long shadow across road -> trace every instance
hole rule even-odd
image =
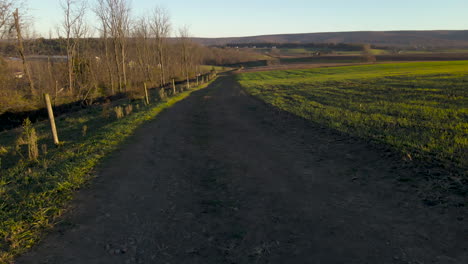
[[[343,135],[274,109],[244,93],[231,75],[221,77],[206,89],[196,92],[139,129],[136,134],[97,170],[97,178],[84,190],[80,191],[71,211],[57,228],[32,252],[18,259],[16,263],[110,263],[337,263],[355,264],[370,263],[468,263],[468,234],[466,221],[460,215],[466,215],[466,208],[452,208],[430,207],[422,203],[416,188],[407,183],[399,183],[395,179],[412,173],[399,157],[361,140]]]

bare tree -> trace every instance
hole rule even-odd
[[[111,52],[109,46],[109,22],[108,13],[104,11],[105,6],[103,1],[99,1],[99,4],[94,11],[97,16],[99,17],[101,25],[101,38],[103,39],[105,55],[104,58],[108,75],[109,80],[111,87],[111,93],[115,95],[115,75],[111,65],[112,63],[112,57]]]
[[[74,93],[74,70],[75,58],[77,51],[78,40],[82,37],[85,30],[84,22],[83,20],[85,13],[85,2],[78,0],[64,0],[60,3],[62,8],[64,16],[62,24],[62,30],[65,35],[67,58],[68,82],[70,95]]]
[[[14,23],[14,28],[16,29],[17,45],[18,52],[21,58],[23,66],[24,71],[28,79],[30,88],[31,95],[35,95],[35,89],[34,82],[28,62],[26,60],[25,52],[22,33],[22,28],[23,26],[21,22],[21,19],[18,8],[17,8],[15,12],[13,13]]]
[[[111,64],[111,60],[109,48],[108,29],[107,25],[104,22],[103,24],[103,37],[105,49],[105,55],[106,67],[108,72],[109,78],[109,80],[111,84],[111,90],[112,94],[115,94],[115,78],[112,69]]]
[[[364,44],[363,47],[362,55],[365,62],[374,63],[376,62],[376,58],[372,51],[371,45],[367,44]]]
[[[150,29],[148,19],[144,16],[138,19],[135,23],[134,28],[133,35],[135,43],[136,54],[140,71],[144,73],[144,81],[148,81],[152,82],[151,68],[150,66],[152,58],[152,53],[150,50]]]
[[[157,62],[160,69],[160,78],[161,86],[163,86],[166,82],[166,41],[169,36],[171,26],[169,12],[165,9],[157,6],[154,10],[150,19],[150,25],[152,34],[156,41],[157,57],[158,61]]]
[[[186,26],[179,28],[179,34],[178,38],[180,43],[181,51],[182,66],[183,70],[183,74],[186,79],[187,83],[187,88],[190,88],[190,47],[191,43],[189,30],[187,26]]]
[[[168,41],[171,34],[170,18],[166,9],[157,7],[146,15],[133,21],[130,15],[129,0],[95,0],[92,7],[99,20],[99,38],[93,38],[86,26],[85,0],[56,0],[62,9],[62,19],[56,28],[58,40],[33,39],[34,32],[28,29],[27,17],[21,7],[18,12],[10,12],[10,18],[5,10],[23,0],[0,0],[0,29],[4,30],[9,26],[6,31],[12,34],[8,37],[17,39],[17,48],[22,64],[15,65],[15,72],[21,71],[24,75],[15,80],[11,70],[7,72],[11,80],[24,87],[25,95],[36,95],[43,91],[54,92],[57,104],[79,98],[88,102],[97,96],[113,94],[120,92],[131,92],[131,96],[139,96],[140,89],[131,90],[132,84],[141,85],[145,82],[151,85],[164,86],[171,80],[185,80],[189,88],[191,83],[190,78],[199,73],[198,65],[206,61],[229,61],[230,55],[221,60],[218,58],[223,51],[209,52],[210,48],[199,46],[192,42],[187,27],[180,28],[176,34],[178,38],[174,41]],[[30,60],[28,54],[56,54],[63,47],[63,54],[67,57],[66,61],[56,60],[51,57],[48,61]]]
[[[14,23],[11,23],[13,18],[13,11],[15,7],[14,3],[17,4],[17,2],[13,2],[12,0],[0,0],[0,38],[4,38],[9,32],[12,27],[10,26]]]
[[[119,81],[119,91],[121,92],[127,89],[127,50],[127,38],[129,34],[130,18],[130,8],[127,0],[98,0],[98,6],[95,10],[97,16],[101,19],[104,28],[108,30],[108,34],[112,39],[114,46],[114,56],[117,74]]]
[[[93,35],[89,26],[84,22],[86,21],[81,21],[79,27],[78,25],[74,27],[74,32],[75,36],[80,36],[76,40],[77,44],[74,62],[74,71],[76,71],[75,76],[76,78],[75,83],[78,88],[77,93],[77,98],[84,100],[87,98],[91,91],[97,87],[97,83],[91,79],[93,71],[91,69],[91,64],[96,60],[95,51],[91,51],[92,48],[89,45],[89,41],[92,35]]]

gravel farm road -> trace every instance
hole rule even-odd
[[[16,259],[18,264],[35,263],[77,264],[162,263],[232,264],[238,263],[384,264],[388,263],[415,264],[468,264],[468,216],[466,207],[423,202],[424,188],[431,181],[424,178],[420,168],[383,146],[345,135],[278,110],[246,94],[236,82],[233,75],[226,74],[220,77],[207,88],[193,93],[190,97],[162,113],[154,120],[142,126],[119,150],[106,159],[96,171],[96,178],[78,194],[69,211],[59,225],[53,230],[29,253]],[[400,179],[418,179],[410,181]]]

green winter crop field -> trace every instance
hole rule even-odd
[[[310,120],[349,134],[386,143],[410,157],[439,162],[447,166],[461,168],[465,174],[468,167],[468,61],[459,61],[455,62],[426,62],[370,65],[312,69],[246,73],[239,75],[238,79],[240,83],[248,92],[272,105]]]

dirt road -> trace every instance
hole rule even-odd
[[[468,227],[465,207],[443,204],[423,203],[421,185],[411,181],[418,178],[412,164],[380,147],[329,130],[276,110],[245,94],[233,80],[233,76],[223,76],[206,89],[197,92],[139,129],[129,142],[97,169],[97,177],[86,189],[81,191],[66,219],[30,253],[18,259],[17,263],[201,263],[305,263],[324,264],[333,263],[360,264],[411,263],[468,264]]]

